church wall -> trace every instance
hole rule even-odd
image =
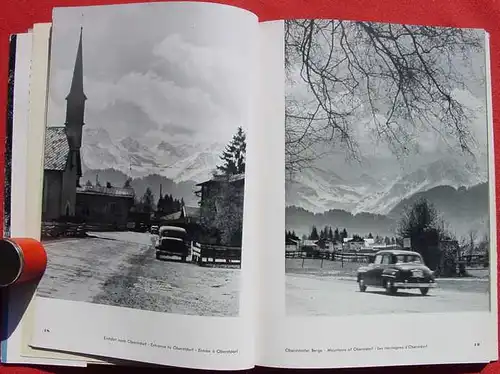
[[[60,218],[61,206],[61,200],[62,178],[62,172],[58,171],[49,171],[44,171],[43,197],[42,216],[44,221],[48,221]]]
[[[76,195],[77,179],[78,179],[77,174],[78,169],[77,168],[76,160],[72,159],[73,155],[70,156],[65,170],[62,175],[62,185],[60,214],[64,216],[75,216]]]

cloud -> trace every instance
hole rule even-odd
[[[255,16],[236,8],[214,4],[176,3],[147,4],[57,9],[54,14],[54,30],[51,66],[48,119],[51,125],[63,125],[66,107],[65,98],[69,90],[81,23],[83,22],[84,88],[88,99],[86,105],[86,127],[106,129],[114,138],[132,137],[145,142],[154,138],[158,141],[208,142],[229,140],[239,126],[248,126],[252,59],[254,52],[252,48],[258,25]]]

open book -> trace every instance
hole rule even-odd
[[[8,235],[37,237],[45,244],[49,266],[38,284],[9,289],[4,306],[2,363],[52,363],[61,365],[112,364],[124,360],[142,363],[219,370],[249,369],[255,366],[317,368],[489,362],[498,359],[494,177],[488,35],[480,30],[319,19],[262,22],[248,10],[214,3],[172,2],[54,9],[53,23],[37,25],[31,33],[18,35],[13,87],[13,119],[9,146]]]

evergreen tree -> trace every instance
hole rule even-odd
[[[344,228],[340,236],[341,236],[341,240],[344,241],[342,240],[348,237],[348,235],[347,230]]]
[[[142,198],[142,203],[144,212],[152,212],[154,209],[154,196],[150,188],[148,186]]]
[[[335,240],[334,239],[334,237],[333,232],[331,227],[329,227],[328,235],[328,239],[331,241]]]
[[[317,240],[319,239],[319,235],[316,227],[314,226],[313,225],[310,236],[309,237],[310,240]]]
[[[339,230],[337,227],[334,232],[334,241],[335,243],[339,243],[343,240],[341,240],[341,236],[339,232]]]
[[[367,237],[369,239],[373,239],[373,236],[371,232],[370,232]]]
[[[240,174],[245,172],[246,143],[246,136],[242,128],[243,127],[239,127],[236,134],[235,134],[230,142],[226,147],[222,153],[220,157],[222,164],[217,166],[218,171],[225,175],[231,175]]]
[[[123,186],[123,188],[131,188],[131,186],[132,178],[128,177]]]

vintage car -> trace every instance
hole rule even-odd
[[[160,226],[159,232],[155,247],[156,247],[156,258],[160,260],[162,256],[180,256],[183,262],[185,262],[187,258],[191,253],[191,247],[190,242],[188,239],[187,231],[183,228],[174,226]]]
[[[400,289],[419,289],[422,295],[426,295],[430,288],[436,287],[434,274],[424,263],[422,256],[417,252],[406,250],[380,250],[375,255],[372,261],[369,265],[360,267],[357,272],[357,281],[361,292],[366,291],[367,287],[382,287],[390,294],[395,294]]]
[[[152,225],[150,229],[150,233],[154,235],[158,235],[159,233],[159,226],[155,225]]]

